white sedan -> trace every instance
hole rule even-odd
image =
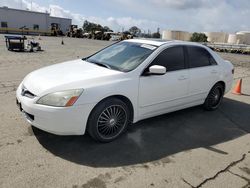
[[[86,58],[67,62],[50,66],[34,71],[27,75],[18,88],[16,93],[17,103],[29,123],[38,128],[48,132],[60,135],[82,135],[87,132],[96,140],[103,142],[108,142],[113,140],[123,133],[129,125],[143,119],[178,110],[201,104],[208,110],[215,110],[220,104],[224,94],[230,90],[232,84],[234,68],[230,62],[224,60],[214,52],[205,46],[196,43],[176,41],[160,41],[132,39],[116,43]]]

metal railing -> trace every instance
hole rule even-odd
[[[242,54],[250,54],[250,45],[242,44],[236,44],[220,43],[202,43],[205,45],[211,48],[212,50],[220,52],[222,52],[237,53]]]
[[[229,49],[238,49],[236,50],[241,49],[250,50],[250,45],[244,44],[236,44],[220,43],[204,43],[204,45],[214,48],[218,48]]]

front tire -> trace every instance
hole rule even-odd
[[[224,88],[222,84],[220,83],[218,83],[213,86],[213,87],[210,91],[203,105],[204,109],[209,111],[216,110],[219,106],[223,98],[224,92]]]
[[[94,108],[89,117],[88,121],[87,130],[90,136],[94,139],[100,142],[110,142],[114,140],[122,134],[126,130],[129,123],[129,118],[130,120],[129,113],[129,109],[127,105],[122,101],[116,98],[111,98],[105,100],[101,102]]]

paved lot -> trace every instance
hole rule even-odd
[[[81,187],[85,188],[92,187],[102,188],[111,187],[221,187],[233,188],[240,187],[250,187],[250,56],[227,54],[221,54],[224,58],[232,60],[236,66],[235,78],[243,77],[243,91],[245,95],[239,96],[227,94],[219,110],[212,112],[205,111],[200,107],[195,107],[149,119],[139,122],[129,129],[128,133],[123,135],[120,139],[108,144],[97,144],[87,136],[56,136],[31,127],[21,116],[15,105],[15,91],[18,85],[27,73],[40,67],[88,55],[109,44],[110,42],[81,39],[64,39],[65,45],[61,45],[61,38],[42,37],[41,44],[45,51],[34,53],[26,53],[10,52],[5,49],[3,35],[0,36],[0,172],[0,187],[67,187],[74,188]]]

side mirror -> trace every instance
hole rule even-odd
[[[154,66],[150,66],[149,69],[149,74],[154,75],[164,75],[166,72],[166,67],[158,65],[152,65]]]

